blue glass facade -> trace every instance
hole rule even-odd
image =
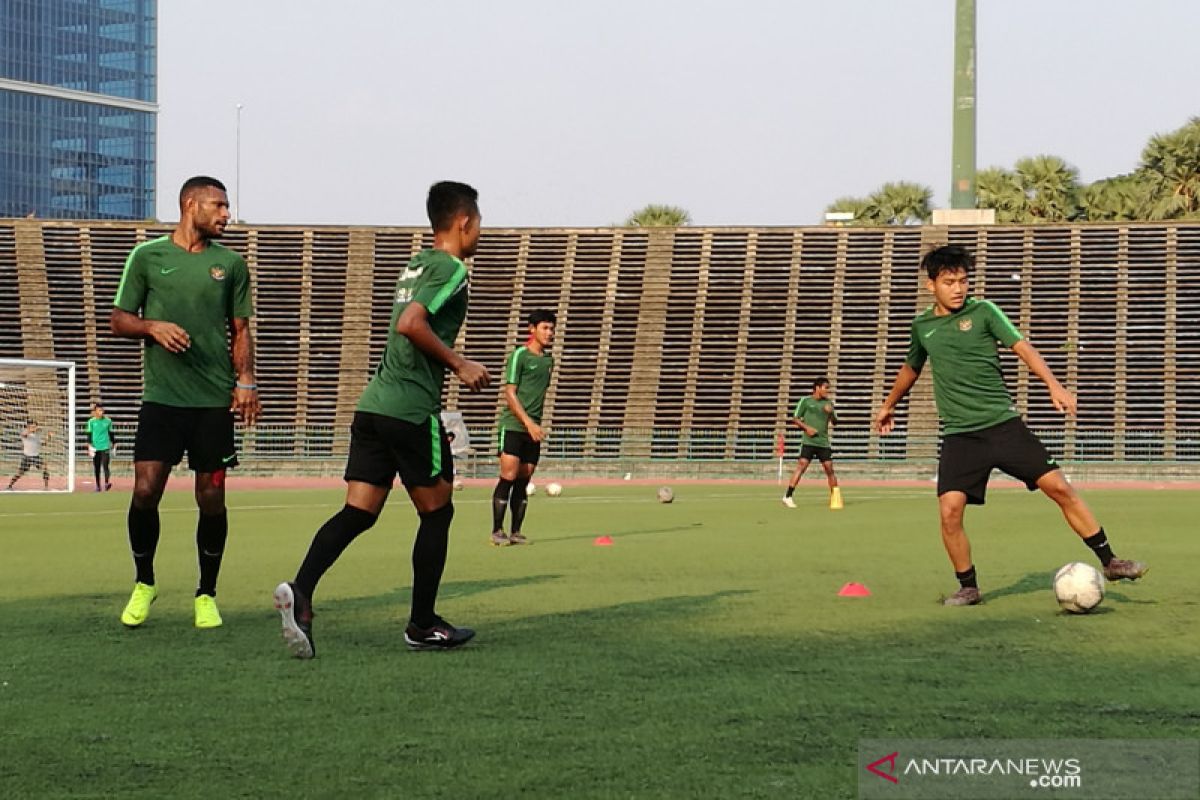
[[[44,218],[146,219],[154,216],[156,105],[156,0],[0,0],[0,217],[34,215]]]

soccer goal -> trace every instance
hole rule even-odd
[[[76,438],[75,413],[75,366],[74,362],[19,359],[0,359],[0,491],[69,492],[74,491]]]

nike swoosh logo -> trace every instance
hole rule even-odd
[[[236,455],[232,455],[222,458],[222,463],[227,464],[233,461],[236,457]]]
[[[160,273],[163,275],[168,275],[179,269],[178,267],[169,269],[165,268],[160,268]]]
[[[933,335],[936,331],[936,329],[932,330],[931,330],[925,334],[923,338],[928,338]]]

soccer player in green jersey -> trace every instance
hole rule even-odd
[[[844,507],[832,460],[832,452],[829,435],[829,425],[836,423],[836,416],[830,396],[830,383],[826,377],[822,376],[813,381],[811,394],[801,399],[796,406],[791,423],[802,430],[801,449],[797,466],[791,478],[782,503],[789,508],[796,508],[793,495],[798,483],[813,459],[819,460],[825,472],[830,490],[830,508],[836,510]]]
[[[216,584],[228,532],[225,492],[226,471],[237,464],[233,415],[252,425],[260,415],[251,332],[251,275],[241,256],[214,241],[222,236],[230,217],[226,188],[215,178],[200,176],[185,181],[179,194],[180,221],[171,234],[136,246],[127,257],[110,322],[114,335],[144,341],[144,387],[134,447],[134,488],[126,524],[136,572],[135,588],[120,620],[130,628],[143,624],[158,593],[153,562],[160,534],[159,503],[172,469],[187,452],[189,468],[195,472],[194,491],[199,513],[196,534],[200,578],[194,602],[196,628],[214,628],[223,624],[215,600]]]
[[[102,404],[94,404],[92,412],[92,416],[87,420],[86,429],[89,439],[89,447],[92,451],[93,466],[95,478],[95,491],[111,490],[112,486],[111,482],[110,465],[111,451],[115,440],[112,435],[112,420],[105,415]],[[103,483],[101,479],[103,471]]]
[[[966,504],[983,505],[990,473],[995,467],[1024,482],[1029,490],[1039,489],[1058,504],[1067,522],[1100,559],[1107,580],[1138,579],[1148,570],[1144,563],[1115,558],[1104,531],[1081,496],[1075,491],[1041,441],[1027,428],[1005,387],[996,342],[1012,350],[1047,387],[1056,410],[1074,415],[1077,398],[1057,381],[1042,357],[994,303],[968,296],[969,270],[975,265],[971,253],[958,245],[932,249],[921,261],[935,303],[912,322],[909,354],[874,421],[883,435],[895,427],[895,407],[913,386],[927,360],[932,366],[936,407],[945,427],[937,475],[942,539],[961,588],[944,602],[949,606],[975,605],[982,600],[963,522]]]
[[[451,370],[470,391],[480,391],[490,384],[489,372],[482,365],[466,359],[452,349],[468,308],[468,272],[463,260],[475,255],[482,223],[475,189],[465,184],[447,181],[432,185],[427,198],[427,211],[434,233],[433,248],[418,253],[400,275],[396,287],[386,347],[377,370],[362,395],[352,423],[350,448],[345,475],[347,490],[344,507],[319,529],[293,581],[279,584],[274,591],[275,607],[281,612],[284,641],[295,658],[312,658],[315,654],[312,635],[312,598],[319,580],[354,539],[375,524],[398,474],[420,519],[412,554],[413,579],[410,618],[403,638],[411,649],[445,649],[460,646],[474,637],[473,629],[451,626],[434,609],[446,559],[453,508],[453,463],[450,442],[439,418],[446,369]]]
[[[536,310],[528,318],[529,335],[526,344],[515,349],[506,363],[504,394],[506,404],[499,418],[498,439],[500,474],[493,496],[493,530],[490,543],[497,546],[528,543],[521,531],[528,501],[527,490],[540,458],[541,443],[548,436],[542,425],[542,411],[555,360],[547,351],[554,338],[556,316],[552,311]],[[506,535],[503,526],[505,511],[511,506],[511,535]]]

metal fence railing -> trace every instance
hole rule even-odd
[[[767,429],[691,429],[552,428],[542,448],[543,458],[567,461],[636,459],[661,462],[753,462],[777,459],[780,431]],[[1054,455],[1064,463],[1200,463],[1200,428],[1179,429],[1173,432],[1149,428],[1127,429],[1119,436],[1111,428],[1079,429],[1069,437],[1063,429],[1034,430]],[[349,431],[329,425],[292,426],[262,425],[238,431],[239,451],[247,462],[289,462],[324,461],[343,458],[349,443]],[[845,462],[932,462],[937,456],[937,438],[895,434],[884,438],[866,430],[842,429],[832,439],[836,459]],[[120,461],[132,458],[135,425],[119,423],[113,427]],[[490,457],[494,451],[495,432],[471,430],[471,441],[476,457]],[[784,457],[795,458],[800,447],[799,435],[789,432],[784,439]],[[81,425],[78,439],[81,451],[86,451],[87,441]]]

